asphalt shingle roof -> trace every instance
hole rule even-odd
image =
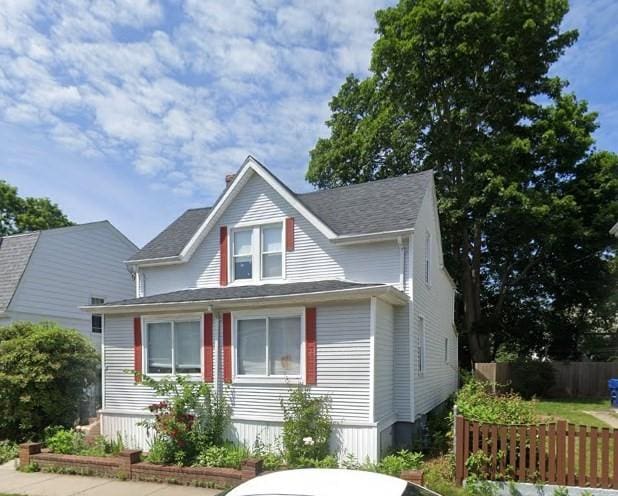
[[[322,281],[300,282],[295,283],[218,287],[212,287],[183,290],[161,294],[106,303],[102,306],[110,306],[165,303],[173,303],[199,301],[228,300],[277,296],[289,296],[322,292],[387,286],[381,283],[359,283],[337,280],[324,280]]]
[[[32,254],[40,233],[35,231],[35,233],[10,236],[0,238],[0,311],[5,311],[8,307],[11,301]]]
[[[297,199],[333,230],[338,235],[361,235],[410,228],[414,227],[422,201],[433,174],[431,170],[413,174],[307,193],[293,193]],[[179,255],[199,227],[206,219],[213,207],[188,210],[184,213],[144,247],[131,257],[133,261],[175,256]]]

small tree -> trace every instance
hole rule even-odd
[[[328,397],[313,397],[308,389],[301,386],[290,389],[289,396],[286,401],[280,400],[284,415],[283,434],[283,443],[287,463],[292,466],[305,464],[309,461],[324,460],[329,454],[329,441],[332,429],[332,423],[329,410],[330,402]]]
[[[45,427],[52,425],[72,426],[77,418],[80,403],[86,387],[94,383],[99,356],[91,343],[77,331],[63,328],[54,323],[17,322],[0,328],[0,439],[21,440],[40,437]]]

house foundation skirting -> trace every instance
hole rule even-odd
[[[380,431],[386,427],[369,424],[354,424],[336,423],[330,441],[331,451],[336,453],[341,460],[351,454],[359,461],[363,463],[366,459],[377,461],[380,455],[380,450],[384,451],[384,442],[380,443]],[[150,416],[146,413],[130,412],[108,412],[104,410],[100,412],[101,432],[107,439],[114,440],[121,437],[125,446],[148,451],[150,444],[151,438],[145,428],[137,424]],[[263,445],[275,449],[279,448],[282,432],[282,422],[266,420],[250,420],[234,418],[226,436],[229,440],[252,448],[258,440]]]

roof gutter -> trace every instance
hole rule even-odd
[[[331,240],[334,244],[341,245],[374,242],[389,240],[396,240],[402,236],[406,236],[414,232],[414,228],[407,228],[403,229],[365,234],[339,235]]]
[[[204,310],[207,306],[213,309],[229,309],[286,304],[332,302],[335,296],[339,300],[350,300],[367,298],[373,296],[380,297],[392,304],[397,306],[406,304],[409,300],[408,296],[392,286],[386,285],[363,288],[352,288],[348,289],[296,294],[232,299],[217,299],[193,301],[174,302],[145,303],[109,305],[83,306],[79,308],[90,313],[115,314],[123,314],[153,312],[187,311]]]

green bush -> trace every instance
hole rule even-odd
[[[294,466],[294,468],[338,468],[339,465],[336,457],[332,455],[328,455],[320,459],[300,457]]]
[[[265,470],[272,471],[278,470],[286,464],[280,447],[274,448],[272,446],[264,444],[258,434],[256,438],[252,452],[253,457],[263,460],[263,466]]]
[[[284,418],[282,439],[286,461],[290,466],[297,466],[301,460],[321,460],[329,456],[329,441],[332,429],[332,423],[329,410],[329,397],[313,397],[308,389],[302,386],[298,386],[291,389],[287,400],[280,400]]]
[[[18,322],[0,328],[0,438],[15,441],[40,438],[45,427],[49,425],[72,426],[77,418],[81,399],[87,386],[94,384],[99,357],[91,343],[77,331],[62,328],[53,323]]]
[[[508,424],[530,424],[536,422],[535,407],[533,402],[524,401],[518,394],[493,394],[489,389],[488,384],[477,380],[470,380],[458,391],[456,402],[458,413],[469,419],[487,423]]]
[[[535,360],[523,360],[511,363],[511,382],[512,389],[523,397],[527,399],[535,397],[546,397],[549,392],[554,386],[556,381],[554,369],[551,363]]]
[[[200,453],[197,458],[197,465],[201,465],[211,467],[220,467],[240,469],[242,462],[251,457],[251,453],[245,446],[239,446],[229,443],[222,446],[211,446]]]
[[[102,436],[98,436],[88,445],[85,440],[85,436],[83,432],[74,430],[53,428],[53,430],[46,432],[47,436],[45,442],[46,447],[53,453],[76,455],[99,456],[117,456],[124,448],[123,443],[120,437],[115,441],[108,441]]]
[[[377,465],[376,472],[398,477],[403,470],[418,469],[422,467],[423,463],[423,454],[418,452],[411,452],[404,449],[383,458]]]
[[[168,464],[191,465],[199,454],[212,446],[223,445],[225,431],[230,421],[231,412],[225,397],[214,392],[208,384],[201,382],[192,382],[182,376],[158,381],[142,375],[142,384],[152,388],[157,396],[167,398],[166,400],[153,404],[148,408],[155,416],[140,423],[150,432],[154,432],[154,439],[150,447],[148,461],[160,464]]]
[[[9,441],[0,441],[0,464],[6,463],[6,462],[18,457],[18,446],[16,443]]]

